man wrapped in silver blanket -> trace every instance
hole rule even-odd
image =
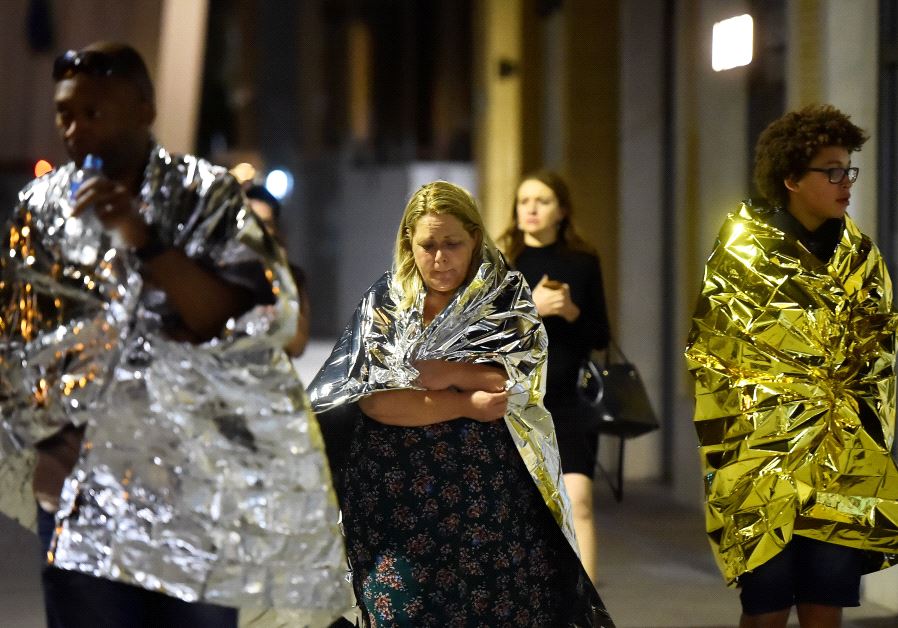
[[[172,155],[155,142],[150,129],[155,117],[153,86],[141,56],[128,45],[101,42],[62,54],[54,63],[56,126],[72,161],[33,181],[22,190],[4,241],[0,304],[0,511],[28,526],[36,524],[48,555],[43,575],[48,626],[236,626],[238,606],[293,608],[307,624],[324,625],[350,605],[337,507],[319,433],[301,383],[281,347],[296,328],[297,294],[283,253],[248,210],[239,185],[225,170],[190,155]],[[81,173],[88,154],[103,160],[101,172]]]

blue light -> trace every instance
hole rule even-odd
[[[281,169],[275,169],[268,173],[265,182],[265,186],[271,194],[275,196],[277,199],[282,200],[292,192],[294,182],[293,177],[288,171]]]

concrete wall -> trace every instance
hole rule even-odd
[[[662,214],[673,210],[670,200],[663,198],[663,141],[664,99],[663,0],[647,0],[637,3],[620,3],[621,60],[619,82],[620,116],[618,154],[618,257],[617,261],[619,292],[618,339],[630,359],[638,365],[657,412],[660,408],[662,371],[662,301],[661,268],[668,262],[662,258]],[[625,472],[627,479],[656,478],[661,475],[661,432],[656,432],[627,443]],[[616,444],[604,438],[601,454],[603,460],[609,459]]]

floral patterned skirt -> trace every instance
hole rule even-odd
[[[466,418],[425,427],[406,428],[383,425],[365,417],[356,428],[348,467],[343,507],[348,549],[356,594],[372,626],[564,626],[576,588],[582,592],[582,566],[544,503],[502,420],[484,424]]]

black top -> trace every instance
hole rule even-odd
[[[593,254],[568,249],[557,243],[543,247],[525,247],[516,261],[517,266],[532,289],[546,274],[550,279],[569,284],[573,302],[580,308],[580,316],[571,324],[558,315],[543,318],[549,341],[549,352],[547,373],[546,406],[555,416],[556,408],[563,406],[573,406],[576,402],[576,382],[580,363],[594,349],[605,349],[609,344],[610,331],[599,259]]]
[[[787,210],[779,208],[763,216],[764,220],[772,226],[794,237],[800,242],[816,257],[823,262],[829,262],[834,253],[842,234],[843,220],[836,218],[828,219],[815,230],[811,231],[807,229]]]

